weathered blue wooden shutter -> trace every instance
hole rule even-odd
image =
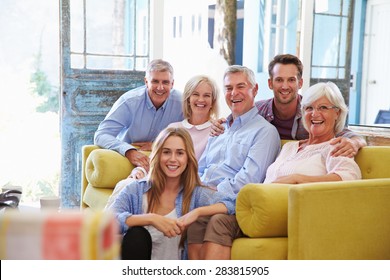
[[[61,56],[61,132],[62,154],[60,194],[62,198],[63,207],[70,208],[80,207],[81,175],[81,147],[86,144],[93,144],[93,136],[99,124],[111,107],[121,94],[144,83],[144,67],[149,61],[149,0],[108,0],[100,1],[60,0]],[[92,24],[94,16],[103,18],[101,14],[94,13],[98,5],[108,5],[114,9],[108,9],[104,6],[100,7],[100,12],[107,12],[115,23],[112,28],[119,28],[119,38],[116,30],[112,30],[111,34],[104,29],[100,34],[99,25],[93,30]],[[112,41],[115,46],[111,49],[105,49],[107,43]],[[142,26],[139,26],[138,22],[142,22]],[[113,60],[121,62],[115,64]],[[139,20],[142,15],[144,20]],[[117,70],[119,64],[121,70]]]

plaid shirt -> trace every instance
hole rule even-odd
[[[294,120],[293,126],[291,132],[291,136],[290,140],[299,140],[306,139],[310,136],[306,130],[303,125],[302,121],[301,106],[301,102],[302,96],[298,94],[298,101],[296,114]],[[273,106],[273,98],[270,99],[257,101],[255,104],[258,110],[259,110],[259,114],[264,117],[267,121],[271,123],[274,119]]]
[[[309,134],[303,126],[303,122],[301,108],[301,104],[302,96],[298,94],[298,100],[296,112],[293,125],[291,131],[291,136],[290,140],[300,140],[309,138]],[[259,115],[263,116],[267,121],[271,123],[274,119],[273,106],[273,102],[274,98],[269,98],[271,99],[257,101],[255,104],[259,111]],[[345,137],[350,138],[357,136],[357,134],[346,128],[344,130],[335,136],[337,137],[341,136]]]

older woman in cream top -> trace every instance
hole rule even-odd
[[[280,154],[274,163],[268,167],[264,183],[283,183],[296,184],[312,182],[337,181],[346,180],[355,180],[361,178],[361,173],[359,168],[354,159],[341,156],[337,157],[331,156],[332,147],[329,143],[344,127],[348,110],[341,93],[337,86],[331,82],[315,84],[307,90],[303,96],[302,103],[302,114],[304,117],[304,125],[309,134],[309,139],[293,142],[289,142],[284,145]]]

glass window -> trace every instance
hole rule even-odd
[[[327,1],[328,5],[324,5],[325,2],[316,0],[315,4],[314,23],[313,38],[312,61],[312,71],[311,76],[312,78],[333,79],[345,79],[346,56],[347,48],[347,41],[348,17],[344,15],[346,6],[348,12],[349,1]]]
[[[290,53],[295,54],[297,47],[297,30],[299,7],[299,0],[261,0],[260,3],[259,18],[260,18],[258,30],[259,33],[258,48],[259,58],[257,71],[262,72],[266,69],[268,62],[272,60],[275,55],[283,53]]]
[[[131,70],[145,70],[145,64],[143,61],[148,59],[149,51],[149,0],[83,0],[70,0],[71,16],[71,68],[88,69]]]

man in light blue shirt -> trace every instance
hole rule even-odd
[[[144,81],[146,85],[129,91],[123,94],[115,103],[105,118],[100,124],[94,136],[94,143],[100,147],[113,150],[127,157],[130,162],[134,165],[149,170],[149,158],[144,154],[138,151],[136,147],[140,150],[145,151],[151,150],[152,143],[159,133],[161,131],[171,123],[183,120],[182,105],[182,93],[172,88],[174,84],[173,70],[172,66],[167,62],[160,59],[157,59],[150,62],[146,70]]]
[[[268,166],[274,162],[280,150],[280,138],[276,128],[259,115],[254,103],[258,88],[253,71],[244,66],[232,65],[225,71],[224,82],[225,99],[231,111],[231,115],[229,116],[225,125],[225,133],[217,137],[210,137],[207,146],[199,161],[199,173],[202,183],[210,187],[216,188],[218,192],[222,192],[236,196],[240,189],[246,184],[263,182]],[[205,258],[210,259],[229,259],[232,240],[240,235],[240,231],[235,215],[218,214],[212,217],[206,226],[203,222],[196,223],[188,229],[189,255],[191,259]]]
[[[263,182],[267,168],[270,164],[274,162],[279,151],[280,145],[280,140],[276,129],[258,114],[257,108],[252,107],[249,111],[242,115],[235,117],[231,114],[227,120],[225,133],[217,137],[210,137],[205,151],[199,161],[199,174],[203,183],[208,186],[212,187],[216,187],[218,191],[237,194],[240,189],[247,183]],[[233,121],[231,125],[228,122]]]

